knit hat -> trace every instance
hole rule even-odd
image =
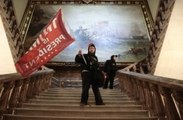
[[[91,42],[88,46],[88,48],[92,46],[94,47],[96,46],[92,43]]]

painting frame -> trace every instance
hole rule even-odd
[[[25,22],[24,20],[24,24],[29,24],[29,25],[26,25],[29,26],[31,24],[30,23],[31,19],[29,19],[33,17],[33,15],[34,11],[37,5],[64,5],[68,4],[81,5],[82,4],[86,5],[84,4],[95,5],[125,5],[140,5],[141,7],[144,18],[147,28],[148,34],[150,35],[152,34],[153,22],[152,16],[150,14],[149,10],[146,5],[147,3],[143,1],[145,0],[138,1],[140,0],[135,1],[134,0],[130,1],[118,1],[120,2],[112,1],[106,1],[108,2],[100,1],[95,2],[93,1],[88,2],[84,1],[67,1],[57,2],[49,1],[45,2],[41,1],[32,1],[32,2],[29,8],[28,16],[24,18],[27,18]],[[26,36],[28,32],[28,27],[27,28],[21,29],[22,36],[23,36],[25,42],[25,36]],[[60,63],[70,64],[75,62],[73,61],[71,61],[67,62],[69,61],[63,62],[65,61],[60,61]],[[103,60],[102,63],[104,62]],[[123,62],[118,62],[121,63]],[[59,63],[58,61],[57,63]]]

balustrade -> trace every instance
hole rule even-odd
[[[136,100],[141,104],[142,104],[144,109],[146,109],[150,110],[150,115],[152,116],[156,116],[161,120],[182,120],[183,112],[183,82],[179,80],[161,77],[151,75],[147,74],[148,75],[138,73],[121,70],[120,69],[117,73],[119,80],[120,86],[122,91],[126,92],[129,96]]]
[[[26,78],[24,78],[17,73],[4,75],[0,75],[0,112],[1,118],[4,113],[12,113],[14,108],[17,107],[21,107],[23,102],[24,102],[29,99],[34,98],[37,94],[38,96],[40,92],[45,90],[49,88],[52,78],[54,71],[50,69],[46,69],[44,70],[38,71]]]

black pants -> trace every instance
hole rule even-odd
[[[108,76],[105,81],[104,86],[103,88],[106,89],[104,88],[108,88],[108,84],[109,84],[109,88],[112,89],[113,89],[114,77],[112,76]]]
[[[93,76],[92,72],[83,72],[81,76],[82,76],[82,90],[81,99],[81,103],[87,104],[88,103],[89,91],[90,85],[92,85],[92,89],[95,97],[95,101],[96,105],[104,104],[103,103],[103,102],[99,89],[98,85],[96,83],[93,78],[94,78],[94,74]]]

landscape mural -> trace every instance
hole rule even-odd
[[[67,4],[63,5],[37,5],[34,12],[27,35],[26,42],[32,44],[39,34],[43,28],[56,13],[60,9],[62,10],[64,23],[67,30],[70,34],[75,40],[72,44],[68,46],[65,50],[61,52],[50,61],[57,62],[74,62],[75,56],[80,48],[85,54],[87,51],[88,44],[92,42],[96,45],[96,54],[99,60],[99,62],[103,62],[110,58],[111,55],[118,55],[117,62],[136,62],[141,60],[146,57],[149,46],[149,37],[146,26],[141,7],[140,5],[78,5]]]

